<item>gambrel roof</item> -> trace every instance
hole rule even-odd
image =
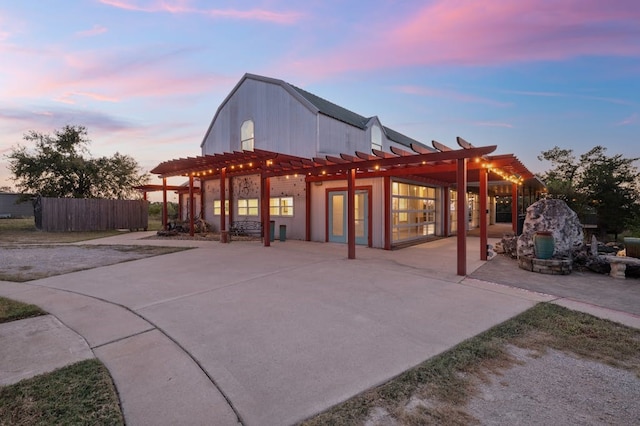
[[[363,130],[367,130],[367,124],[373,117],[365,117],[298,87],[279,79],[246,73],[243,77],[221,104],[217,111],[205,136],[201,145],[203,145],[221,109],[246,79],[251,79],[279,85],[315,113],[319,113]],[[422,143],[388,127],[382,126],[387,139],[410,148],[412,144],[421,146],[427,149],[431,150],[432,148]]]
[[[365,130],[369,118],[367,118],[313,94],[295,86],[289,85],[317,108],[319,112],[330,117],[363,130]]]

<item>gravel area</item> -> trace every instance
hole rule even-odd
[[[46,246],[9,246],[0,248],[1,259],[0,266],[0,280],[13,281],[25,281],[87,269],[133,260],[176,251],[181,249],[171,248],[136,246],[50,245]]]
[[[632,372],[576,357],[549,348],[543,356],[525,349],[510,346],[510,352],[520,363],[504,371],[499,375],[492,374],[488,383],[481,383],[478,388],[478,396],[471,400],[467,412],[485,425],[622,425],[640,424],[640,379]]]
[[[406,414],[415,413],[422,407],[443,413],[447,412],[445,424],[474,424],[500,426],[578,425],[582,426],[611,425],[640,425],[640,378],[632,372],[581,358],[549,348],[542,355],[536,351],[509,346],[508,350],[515,361],[508,368],[495,372],[485,371],[482,378],[474,377],[476,395],[464,406],[444,405],[433,400],[412,396],[404,409]],[[383,407],[374,407],[370,413],[363,426],[401,426],[419,424],[440,424],[434,418],[426,418],[403,421],[395,418]]]

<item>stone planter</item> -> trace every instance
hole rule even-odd
[[[572,259],[538,259],[531,256],[522,256],[518,258],[518,266],[522,269],[537,273],[553,275],[566,275],[571,274],[573,262]]]
[[[553,256],[554,250],[554,238],[551,232],[547,231],[537,231],[533,237],[535,253],[536,258],[541,259],[549,259]]]
[[[640,238],[630,237],[624,237],[624,243],[627,257],[640,258]]]

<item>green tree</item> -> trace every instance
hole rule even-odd
[[[608,233],[617,234],[636,223],[640,212],[640,179],[637,168],[633,164],[638,158],[625,158],[619,154],[610,157],[606,155],[606,147],[596,146],[576,159],[571,150],[556,147],[547,151],[543,151],[538,158],[552,162],[552,168],[541,176],[547,185],[550,196],[562,199],[583,218],[587,212],[592,211],[597,214],[599,228],[603,236]]]
[[[35,146],[30,147],[19,145],[13,148],[7,156],[10,170],[20,192],[24,193],[39,194],[45,197],[100,198],[130,198],[137,195],[133,187],[147,183],[150,176],[142,172],[138,164],[132,157],[117,153],[111,157],[91,158],[88,149],[89,141],[85,127],[68,125],[59,130],[55,130],[53,135],[32,131],[24,135],[24,140]]]

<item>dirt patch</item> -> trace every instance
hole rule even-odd
[[[489,425],[508,425],[571,424],[590,425],[613,424],[638,424],[640,420],[640,379],[631,371],[616,368],[600,363],[580,358],[555,350],[549,350],[542,356],[535,352],[515,347],[509,347],[510,354],[521,362],[498,374],[492,374],[487,382],[480,384],[477,388],[477,395],[467,405],[468,413],[482,424]]]
[[[134,246],[66,245],[47,245],[45,246],[10,246],[2,248],[2,263],[0,267],[0,280],[20,282],[28,281],[66,273],[119,263],[184,250],[184,248],[168,247]]]
[[[432,398],[413,395],[404,407],[392,409],[380,407],[373,408],[364,422],[365,426],[436,424],[528,425],[551,424],[574,425],[635,424],[640,423],[640,378],[633,372],[582,358],[556,350],[548,349],[542,354],[536,350],[525,349],[510,345],[507,350],[513,361],[506,369],[483,371],[478,375],[466,378],[473,382],[474,396],[465,404],[451,404]]]

